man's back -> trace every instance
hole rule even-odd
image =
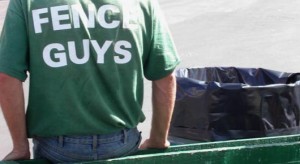
[[[29,137],[52,137],[68,135],[110,134],[125,129],[135,128],[139,122],[142,122],[145,118],[141,110],[143,97],[143,77],[152,80],[158,80],[170,74],[179,62],[171,37],[159,11],[157,2],[149,0],[133,0],[97,1],[75,0],[54,1],[46,0],[32,1],[11,0],[1,38],[0,53],[0,71],[22,81],[26,79],[28,70],[30,77],[30,83],[29,100],[27,112],[27,128]]]

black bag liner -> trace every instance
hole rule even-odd
[[[299,124],[300,120],[300,73],[290,73],[282,72],[260,68],[213,67],[207,68],[184,68],[176,71],[177,85],[177,92],[175,106],[170,128],[169,135],[182,138],[200,141],[218,141],[235,139],[295,134],[300,132]]]

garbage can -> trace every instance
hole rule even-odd
[[[207,67],[205,68],[183,68],[176,71],[177,85],[177,90],[175,106],[169,133],[169,137],[173,143],[179,142],[184,143],[207,141],[219,141],[250,138],[296,134],[300,132],[299,124],[300,124],[300,73],[289,73],[259,68],[216,67]]]

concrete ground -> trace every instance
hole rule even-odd
[[[227,66],[244,67],[261,67],[280,71],[293,72],[300,72],[300,67],[298,64],[300,60],[300,9],[299,11],[300,1],[296,0],[289,0],[288,4],[285,0],[196,0],[182,0],[178,1],[170,0],[161,0],[159,1],[164,12],[172,33],[182,61],[179,67]],[[146,138],[149,134],[149,129],[151,121],[151,105],[150,101],[151,89],[151,83],[146,80],[145,87],[145,103],[143,109],[148,119],[138,127],[143,131],[143,137]],[[1,143],[0,150],[0,160],[11,148],[11,143],[7,129],[2,115],[0,113],[0,139]],[[0,27],[2,27],[8,0],[0,0]],[[23,85],[27,88],[28,82]]]

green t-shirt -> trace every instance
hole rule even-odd
[[[0,40],[0,71],[23,81],[27,78],[27,71],[30,76],[29,100],[27,110],[27,124],[29,137],[36,136],[81,135],[110,133],[120,129],[136,127],[138,123],[143,121],[145,117],[142,111],[143,91],[143,77],[152,80],[160,79],[171,73],[179,63],[179,59],[165,21],[162,17],[157,1],[153,0],[35,0],[10,0]]]

